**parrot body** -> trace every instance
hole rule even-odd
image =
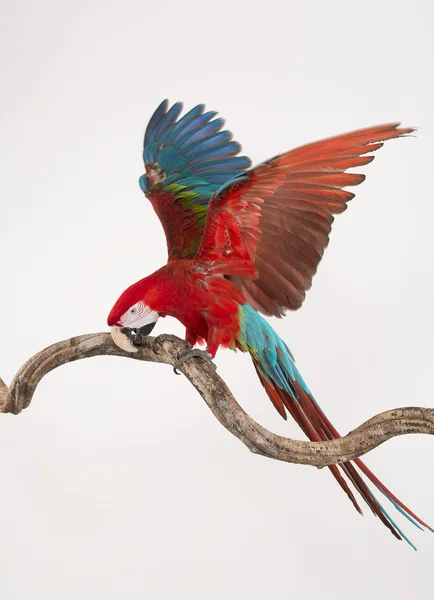
[[[179,119],[182,104],[177,103],[171,107],[164,100],[151,118],[145,136],[144,149],[145,175],[140,178],[140,186],[150,200],[165,229],[169,256],[167,265],[129,287],[116,302],[107,319],[115,342],[128,351],[137,351],[134,341],[137,332],[148,335],[159,317],[174,316],[186,327],[186,340],[192,345],[205,343],[212,358],[220,346],[249,353],[260,381],[279,414],[286,419],[289,412],[311,441],[324,441],[339,438],[339,434],[320,408],[303,379],[287,346],[261,314],[280,316],[301,306],[328,241],[334,214],[344,211],[353,194],[341,188],[362,183],[365,175],[346,173],[347,169],[368,164],[374,159],[369,153],[380,148],[384,140],[408,134],[412,129],[399,129],[396,123],[357,131],[302,147],[274,158],[251,170],[249,158],[237,155],[240,149],[228,131],[222,131],[223,121],[199,105]],[[357,510],[362,512],[347,481],[351,482],[371,509],[398,539],[404,539],[414,547],[374,496],[361,475],[360,470],[414,525],[429,527],[392,494],[373,474],[359,458],[341,465],[330,465],[330,470]]]

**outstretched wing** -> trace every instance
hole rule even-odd
[[[303,302],[328,242],[334,215],[343,212],[354,194],[341,188],[360,184],[365,179],[364,175],[345,172],[350,168],[363,166],[375,159],[370,153],[380,148],[385,140],[411,133],[412,128],[398,128],[398,122],[356,131],[301,147],[263,163],[223,187],[211,200],[203,241],[197,255],[197,259],[211,265],[215,270],[230,276],[238,283],[250,304],[265,314],[282,315],[286,309],[298,309]]]
[[[146,171],[139,181],[142,190],[151,202],[163,226],[166,235],[169,261],[176,258],[187,258],[195,255],[203,235],[208,203],[213,194],[226,182],[251,166],[251,160],[244,156],[237,156],[242,146],[233,140],[231,132],[222,129],[225,120],[215,117],[217,113],[213,111],[205,112],[205,105],[198,105],[179,119],[183,105],[179,102],[168,108],[168,101],[164,100],[156,110],[149,122],[145,133],[143,157]]]

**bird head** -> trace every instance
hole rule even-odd
[[[137,352],[143,341],[143,338],[149,335],[154,327],[160,315],[155,308],[155,294],[152,293],[152,286],[150,286],[149,278],[145,278],[129,287],[118,299],[110,312],[107,321],[108,326],[111,327],[111,333],[113,340],[118,347],[127,352]]]

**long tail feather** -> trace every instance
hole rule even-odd
[[[239,348],[250,353],[259,379],[278,412],[283,418],[287,419],[287,412],[291,415],[311,441],[326,441],[341,438],[340,434],[323,412],[309,390],[297,368],[289,349],[263,317],[246,303],[241,310],[241,330],[238,344]],[[344,476],[351,482],[372,511],[398,540],[404,540],[415,549],[414,545],[400,529],[369,488],[358,469],[362,472],[411,523],[420,529],[424,527],[432,531],[434,530],[402,503],[368,468],[360,458],[337,465],[329,465],[329,469],[358,512],[362,513],[358,503]]]
[[[420,528],[420,526],[424,527],[431,531],[434,531],[431,527],[417,516],[394,495],[372,472],[364,463],[361,459],[357,458],[353,461],[359,468],[380,491],[390,500],[392,504],[414,524]],[[312,399],[322,416],[324,423],[328,429],[331,439],[337,439],[341,436],[321,410],[315,400],[312,397]]]
[[[282,399],[279,393],[280,390],[276,390],[262,375],[254,359],[253,360],[254,365],[259,378],[266,391],[276,408],[279,406],[286,407],[288,411],[301,428],[307,437],[312,440],[319,441],[320,438],[316,436],[315,431],[298,406],[294,404]],[[336,465],[331,465],[329,468],[333,475],[356,509],[361,514],[363,514],[361,509],[347,483]],[[279,413],[282,414],[279,408],[278,409]]]

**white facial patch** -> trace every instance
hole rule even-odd
[[[153,311],[147,306],[142,302],[138,302],[122,315],[120,322],[123,327],[135,328],[137,329],[141,327],[150,323],[155,323],[158,319],[159,316],[157,312]]]
[[[135,322],[134,327],[138,329],[139,329],[144,326],[152,323],[156,323],[159,317],[158,313],[154,311],[150,311],[150,312],[140,318]]]

